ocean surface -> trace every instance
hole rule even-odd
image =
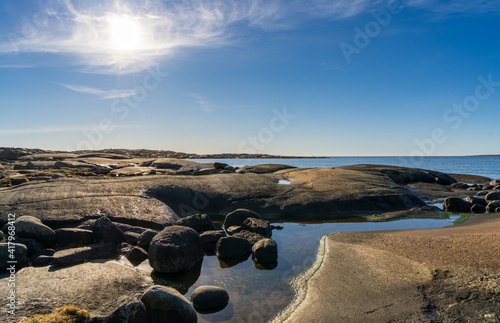
[[[446,173],[465,174],[479,175],[495,179],[500,179],[500,156],[454,156],[452,157],[351,157],[306,158],[290,159],[195,159],[192,161],[203,162],[212,162],[216,161],[239,167],[247,165],[249,166],[261,164],[283,164],[302,168],[323,167],[336,167],[360,164],[371,164],[410,167],[438,171]]]

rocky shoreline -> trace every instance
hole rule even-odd
[[[381,220],[411,217],[441,217],[441,209],[427,204],[431,202],[443,202],[443,211],[470,213],[499,213],[499,181],[471,175],[451,175],[428,170],[376,165],[358,165],[334,168],[302,169],[284,165],[271,164],[237,168],[221,163],[197,163],[192,161],[151,155],[149,151],[53,152],[17,149],[0,149],[0,224],[4,231],[1,236],[3,283],[9,280],[7,257],[11,249],[18,262],[17,280],[25,282],[17,294],[23,305],[18,315],[28,316],[38,312],[47,313],[69,302],[88,310],[96,322],[130,321],[134,318],[156,322],[155,317],[166,315],[164,301],[174,299],[180,312],[176,314],[193,321],[199,312],[221,308],[228,303],[208,306],[215,299],[225,298],[218,286],[208,286],[193,296],[192,303],[183,297],[189,287],[175,284],[177,291],[159,286],[170,279],[165,276],[199,270],[201,261],[206,256],[217,255],[221,267],[232,267],[251,257],[257,268],[270,270],[276,267],[278,259],[278,245],[272,238],[274,227],[268,222],[301,221],[321,221],[360,216]],[[131,268],[145,268],[142,274],[105,259],[120,259]],[[93,273],[103,271],[115,273],[97,278]],[[8,238],[17,244],[15,248],[8,248]],[[0,290],[1,297],[8,297],[7,290]],[[90,296],[99,293],[98,301]],[[99,281],[98,285],[92,283],[91,278]]]

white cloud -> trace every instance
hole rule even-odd
[[[72,85],[60,83],[60,85],[71,90],[81,93],[94,95],[99,97],[103,99],[115,99],[128,97],[133,95],[137,93],[137,90],[133,89],[125,90],[103,90],[85,86],[79,85]]]
[[[86,130],[93,130],[100,129],[101,125],[82,125],[78,126],[65,126],[43,127],[37,128],[15,129],[0,129],[0,135],[16,135],[35,134],[58,133],[63,133],[80,132]],[[140,128],[140,125],[113,125],[114,128],[120,128],[133,129]]]
[[[8,64],[4,65],[0,65],[0,68],[11,69],[18,69],[31,68],[35,67],[34,65],[30,65],[12,64]]]
[[[202,111],[207,112],[212,112],[216,110],[217,108],[207,99],[205,95],[197,93],[191,93],[186,96],[188,96],[194,99],[194,101],[198,104]]]

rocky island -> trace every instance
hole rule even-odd
[[[105,151],[63,152],[0,148],[0,205],[2,285],[7,286],[11,276],[8,256],[16,260],[15,316],[2,312],[2,321],[17,322],[38,313],[49,313],[68,304],[86,310],[88,322],[160,322],[166,317],[185,322],[196,322],[199,314],[219,310],[231,303],[230,295],[215,283],[195,289],[189,301],[184,295],[190,286],[173,283],[169,276],[197,269],[205,256],[217,256],[222,267],[232,267],[251,257],[257,268],[272,270],[277,265],[278,247],[272,232],[279,229],[276,222],[305,221],[328,221],[360,216],[376,221],[412,217],[442,217],[442,210],[429,204],[443,201],[443,211],[466,214],[481,214],[460,227],[410,233],[336,234],[323,239],[315,273],[296,283],[300,297],[275,319],[304,322],[303,308],[315,303],[324,305],[315,311],[318,323],[326,320],[324,314],[334,308],[339,320],[383,322],[396,319],[445,320],[456,318],[458,314],[446,308],[475,308],[460,311],[460,316],[471,320],[482,319],[498,322],[499,305],[497,281],[500,274],[498,215],[500,211],[500,181],[478,176],[442,173],[430,170],[376,165],[357,165],[344,167],[303,169],[285,165],[267,164],[237,168],[218,162],[198,163],[186,159],[200,156],[169,152],[109,150]],[[352,287],[352,292],[339,302],[314,288],[319,285],[332,286],[332,296]],[[440,286],[445,286],[456,296],[439,299]],[[329,284],[333,272],[343,277],[343,284]],[[355,301],[369,288],[372,302]],[[10,291],[4,287],[0,292],[2,299],[9,299]],[[416,245],[419,252],[411,252]],[[382,284],[388,278],[391,284]]]

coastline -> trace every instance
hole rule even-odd
[[[277,316],[273,322],[303,322],[307,321],[322,322],[361,322],[365,321],[378,322],[416,320],[420,321],[468,319],[479,319],[485,322],[498,322],[499,303],[492,300],[492,295],[500,295],[500,288],[496,281],[500,274],[500,218],[497,214],[476,215],[461,225],[437,229],[341,233],[324,236],[325,252],[321,255],[321,247],[314,266],[301,276],[299,290],[305,291],[306,295],[298,296],[290,306]],[[319,268],[314,267],[319,262]]]

